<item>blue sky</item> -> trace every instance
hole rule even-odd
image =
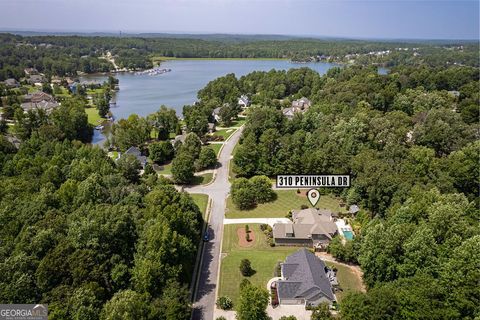
[[[411,1],[391,0],[375,1],[275,0],[87,0],[0,0],[0,11],[2,15],[0,22],[0,30],[76,31],[151,32],[209,33],[269,34],[306,35],[338,37],[370,38],[449,39],[479,39],[479,1]]]

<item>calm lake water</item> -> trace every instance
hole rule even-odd
[[[144,116],[156,111],[162,105],[175,109],[178,115],[182,116],[182,109],[184,105],[191,104],[197,100],[197,92],[201,89],[210,81],[232,72],[238,77],[254,71],[285,70],[292,68],[308,67],[321,74],[325,74],[328,69],[339,65],[321,62],[313,63],[293,63],[287,60],[172,60],[161,63],[162,68],[170,68],[171,72],[155,76],[141,75],[135,75],[131,73],[120,73],[115,76],[119,79],[120,88],[115,98],[117,106],[111,109],[115,119],[126,118],[133,113]],[[107,76],[87,76],[82,79],[89,80],[104,81]],[[96,130],[93,143],[100,143],[103,139],[103,135]]]

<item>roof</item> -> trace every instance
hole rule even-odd
[[[218,115],[220,111],[221,107],[218,107],[214,109],[213,110],[212,114],[214,115]]]
[[[277,281],[277,285],[278,295],[280,299],[304,299],[312,302],[316,301],[322,297],[324,297],[331,301],[335,300],[331,286],[327,273],[328,269],[323,262],[307,249],[303,248],[287,257],[285,261],[281,266],[283,280]]]
[[[358,205],[351,205],[349,208],[349,212],[353,214],[354,214],[360,211],[360,207],[359,209]]]
[[[31,94],[27,94],[23,96],[24,103],[25,102],[38,102],[45,101],[54,102],[54,97],[44,92],[38,91]]]
[[[147,157],[142,155],[140,150],[138,147],[132,146],[124,153],[126,154],[130,154],[135,156],[142,166],[144,168],[147,162]]]
[[[26,102],[21,104],[21,108],[25,111],[36,109],[50,110],[59,106],[59,104],[57,102],[53,101],[54,102],[50,101],[41,100],[43,101],[35,102]]]
[[[288,224],[278,223],[273,225],[273,234],[274,238],[292,238],[287,236],[287,233],[292,233],[290,230],[293,230],[293,239],[311,239],[313,235],[323,235],[330,239],[337,231],[337,227],[332,218],[332,213],[328,210],[322,210],[314,208],[310,208],[298,211],[292,210],[292,214],[293,224]]]

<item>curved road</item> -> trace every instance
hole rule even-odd
[[[197,320],[201,319],[205,320],[209,320],[213,319],[215,304],[215,300],[220,257],[221,243],[223,236],[223,224],[226,200],[230,190],[229,173],[229,162],[231,158],[233,150],[239,139],[243,130],[243,126],[231,135],[225,143],[220,154],[214,182],[208,185],[200,186],[185,187],[183,190],[189,193],[198,193],[207,194],[211,200],[211,208],[209,221],[210,241],[205,243],[203,247],[201,264],[199,270],[200,274],[198,280],[197,288],[194,294],[193,314],[192,319]]]

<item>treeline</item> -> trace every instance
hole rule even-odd
[[[472,319],[479,314],[479,263],[480,229],[478,225],[479,188],[478,91],[478,70],[463,67],[431,68],[425,66],[421,68],[397,67],[387,75],[379,75],[375,68],[356,67],[331,69],[323,78],[307,70],[283,72],[255,72],[239,79],[236,90],[267,102],[250,110],[242,138],[233,159],[234,171],[240,176],[317,173],[352,174],[352,188],[335,191],[349,204],[358,204],[371,215],[360,215],[354,224],[360,224],[356,238],[345,246],[335,240],[330,251],[340,259],[361,264],[368,290],[366,294],[350,294],[343,299],[340,308],[341,319]],[[280,111],[284,102],[304,95],[315,103],[303,114],[297,113],[292,120],[287,120]],[[210,90],[209,96],[221,99],[227,95],[221,90]]]
[[[4,303],[48,303],[50,319],[190,319],[190,307],[187,286],[191,279],[198,243],[200,239],[201,213],[190,197],[159,180],[156,174],[147,172],[140,177],[140,165],[134,157],[113,162],[102,149],[85,145],[67,135],[61,136],[47,134],[43,131],[59,131],[54,120],[53,127],[47,123],[32,131],[17,150],[4,136],[0,136],[0,226],[0,299]]]
[[[376,63],[389,66],[402,64],[442,66],[455,63],[465,65],[478,66],[478,44],[471,42],[448,43],[443,46],[427,42],[419,43],[384,42],[348,40],[339,40],[335,41],[311,39],[258,40],[232,41],[221,39],[219,41],[209,40],[180,38],[132,37],[44,36],[22,36],[7,34],[0,34],[0,81],[12,77],[18,79],[23,76],[23,68],[33,67],[48,75],[75,75],[77,71],[89,73],[98,72],[106,72],[114,68],[108,60],[99,58],[109,52],[114,56],[116,63],[120,68],[135,69],[152,67],[151,56],[186,58],[285,58],[296,60],[302,60],[314,56],[327,56],[333,61],[348,61],[344,55],[355,53],[364,55],[357,62],[364,64]],[[391,54],[380,57],[365,55],[370,52],[386,51],[391,50]],[[418,48],[419,56],[413,56],[412,48]],[[398,47],[411,49],[407,51],[394,51]],[[459,46],[463,46],[462,50],[447,50]]]

